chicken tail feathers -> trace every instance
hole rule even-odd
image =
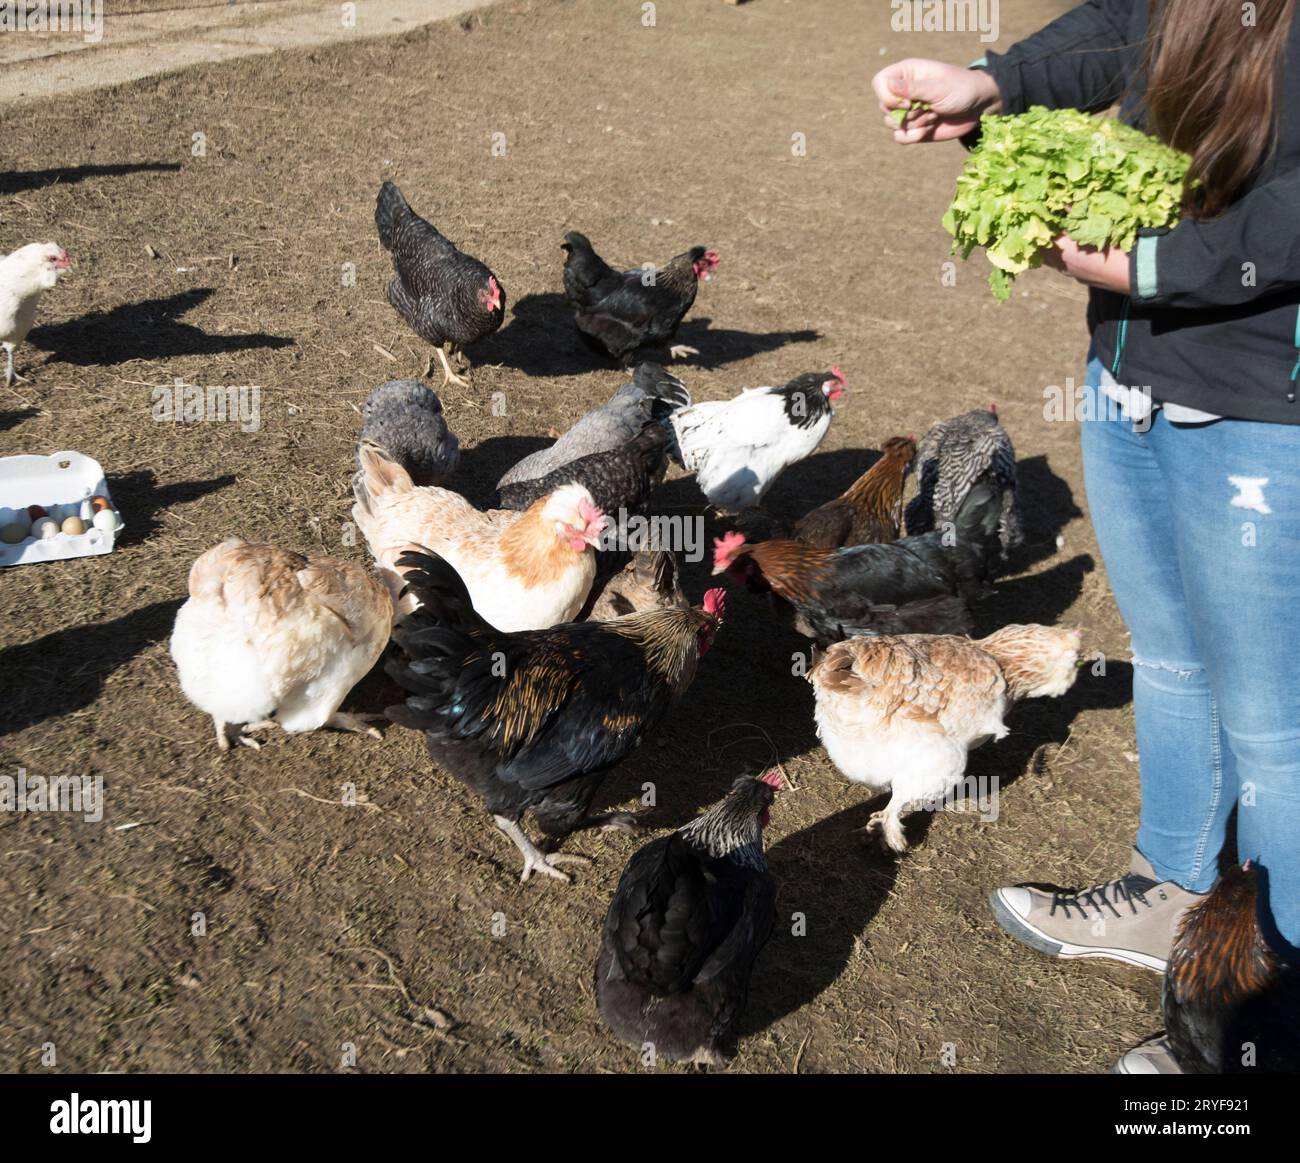
[[[421,606],[403,625],[412,624],[417,630],[432,623],[463,633],[474,632],[496,634],[496,630],[475,611],[470,594],[463,580],[453,566],[435,552],[422,548],[410,548],[395,563],[405,582],[404,593],[414,594]]]
[[[397,185],[391,181],[385,181],[378,194],[375,212],[375,220],[380,242],[390,253],[394,247],[397,226],[401,219],[411,212],[409,205]]]

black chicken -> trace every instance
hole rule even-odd
[[[760,778],[738,778],[727,796],[683,828],[642,847],[627,864],[606,917],[595,977],[597,1004],[604,1020],[622,1041],[639,1049],[651,1044],[656,1058],[722,1066],[728,1055],[736,1024],[745,1006],[752,968],[773,927],[776,889],[763,852],[762,831],[781,779],[774,770]]]
[[[479,260],[462,252],[432,225],[413,211],[394,182],[385,181],[378,195],[375,216],[380,242],[391,255],[395,272],[386,290],[390,303],[418,335],[433,345],[444,370],[443,387],[450,381],[468,387],[468,381],[452,372],[447,351],[459,358],[465,347],[498,330],[503,320],[507,295],[492,271]],[[425,374],[432,370],[432,357]]]
[[[1185,1073],[1294,1073],[1300,1070],[1300,967],[1283,959],[1268,942],[1261,927],[1260,870],[1250,863],[1229,869],[1208,896],[1185,914],[1168,964],[1163,991],[1163,1009],[1169,1049]]]
[[[394,650],[386,662],[386,670],[408,694],[404,704],[386,708],[391,721],[424,732],[430,756],[483,798],[498,827],[517,845],[524,857],[523,881],[534,871],[565,881],[570,878],[554,865],[584,858],[539,851],[519,825],[530,808],[544,836],[557,841],[576,830],[599,826],[631,828],[630,814],[589,815],[590,805],[604,773],[632,751],[686,691],[723,618],[724,590],[708,590],[701,608],[667,608],[613,619],[517,633],[499,632],[476,614],[460,575],[437,555],[409,551],[396,562],[422,606],[393,629]]]
[[[597,255],[588,239],[581,233],[569,232],[561,248],[567,252],[563,275],[565,298],[576,310],[576,325],[585,343],[628,367],[646,352],[664,348],[674,337],[682,319],[694,302],[699,279],[709,280],[718,263],[718,253],[698,246],[673,258],[664,267],[616,271]],[[681,345],[671,348],[673,358],[698,353]]]
[[[792,608],[796,629],[822,646],[854,635],[918,633],[965,634],[972,630],[969,603],[987,592],[992,567],[999,554],[998,527],[1001,515],[1001,489],[987,477],[970,491],[951,527],[889,543],[825,549],[789,540],[770,540],[750,545],[738,531],[715,540],[714,570],[758,592],[770,592],[786,609]]]
[[[633,440],[619,447],[581,457],[535,479],[517,481],[502,485],[484,504],[484,508],[522,510],[566,483],[576,482],[586,487],[598,508],[616,522],[621,511],[630,514],[643,514],[650,496],[665,474],[670,436],[663,423],[651,422]]]

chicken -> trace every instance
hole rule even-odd
[[[271,546],[232,538],[204,552],[189,570],[189,598],[177,613],[170,645],[184,695],[214,721],[218,746],[226,752],[235,742],[256,749],[261,745],[244,732],[279,724],[286,732],[305,732],[325,726],[381,736],[358,716],[338,711],[343,699],[376,662],[388,641],[393,619],[393,605],[384,586],[361,566],[323,555],[303,555]]]
[[[561,625],[522,633],[504,633],[488,624],[472,607],[465,585],[449,563],[429,554],[410,553],[397,561],[421,607],[393,631],[397,649],[385,664],[388,672],[408,694],[404,703],[387,709],[390,720],[424,733],[431,758],[482,797],[497,826],[516,844],[524,858],[523,881],[535,871],[567,882],[557,864],[584,858],[539,850],[519,824],[530,808],[543,835],[556,842],[576,830],[599,826],[629,829],[634,821],[628,813],[589,815],[591,803],[605,772],[626,757],[659,723],[692,682],[699,659],[706,653],[723,618],[723,591],[708,591],[700,608],[659,610],[600,622]]]
[[[561,248],[566,251],[563,278],[565,299],[574,307],[576,327],[587,345],[628,366],[644,352],[661,349],[673,339],[683,318],[694,302],[699,280],[710,281],[720,259],[716,252],[697,245],[658,268],[647,265],[624,272],[616,271],[597,255],[588,239],[581,233],[569,232]],[[682,345],[671,348],[673,358],[699,353]]]
[[[911,437],[894,437],[885,442],[881,457],[843,494],[807,514],[794,527],[793,538],[810,545],[833,549],[848,545],[892,542],[898,539],[905,477],[917,449]]]
[[[414,486],[408,473],[375,444],[365,443],[357,450],[361,468],[352,481],[356,502],[351,515],[367,542],[397,605],[398,620],[410,613],[415,600],[409,595],[401,599],[403,583],[396,561],[410,544],[417,543],[445,556],[465,580],[480,615],[507,632],[537,629],[573,620],[585,602],[596,573],[595,553],[606,520],[584,487],[569,484],[538,500],[522,513],[507,511],[480,512],[461,496],[443,488]]]
[[[522,459],[501,477],[498,486],[540,478],[583,457],[621,447],[636,438],[653,421],[664,421],[676,410],[690,404],[690,395],[682,381],[657,364],[647,362],[638,366],[631,382],[622,386],[607,403],[586,413],[553,444]]]
[[[34,323],[41,293],[54,287],[61,273],[70,268],[70,259],[61,246],[51,242],[26,244],[0,260],[0,342],[6,353],[6,386],[11,386],[18,377],[14,368],[14,351],[26,338]]]
[[[460,454],[458,439],[448,429],[439,397],[418,380],[395,380],[384,383],[371,392],[363,407],[363,424],[359,441],[373,443],[384,449],[392,459],[403,467],[417,486],[438,485],[455,472],[459,464]]]
[[[774,796],[782,785],[778,771],[736,780],[727,796],[687,825],[642,847],[626,865],[606,917],[595,973],[596,1000],[601,1016],[621,1041],[638,1049],[651,1044],[656,1058],[707,1065],[725,1065],[738,1021],[745,1007],[753,966],[774,927],[776,888],[764,855],[762,834]]]
[[[524,509],[541,497],[570,482],[579,484],[587,489],[600,509],[610,515],[643,513],[652,492],[663,479],[667,465],[667,452],[670,436],[661,423],[651,421],[633,441],[618,447],[587,455],[562,466],[541,477],[510,483],[500,487],[487,503],[489,507],[508,509]]]
[[[970,749],[1008,734],[1003,718],[1021,698],[1062,696],[1075,682],[1080,642],[1078,630],[1034,625],[1010,625],[977,642],[964,637],[916,635],[857,637],[836,643],[816,658],[806,677],[815,690],[817,731],[833,763],[848,779],[892,794],[886,807],[869,818],[868,831],[881,830],[886,844],[897,853],[907,849],[900,816],[921,807],[938,808],[962,781]]]
[[[1162,1001],[1168,1046],[1184,1073],[1295,1073],[1300,1070],[1300,966],[1283,958],[1268,942],[1260,916],[1266,912],[1261,890],[1261,870],[1249,860],[1242,866],[1229,868],[1212,891],[1184,915],[1166,971]]]
[[[674,413],[670,418],[682,464],[696,475],[698,485],[712,505],[733,511],[757,505],[782,470],[813,453],[825,436],[832,418],[831,402],[840,399],[847,384],[838,367],[827,373],[806,372],[781,387],[748,388],[738,397],[728,401],[701,401]]]
[[[602,578],[599,571],[588,602],[588,608],[578,619],[584,621],[604,621],[627,614],[669,608],[690,608],[679,580],[680,567],[676,555],[668,549],[643,549],[636,552],[622,569]]]
[[[420,337],[433,345],[444,372],[443,386],[451,382],[468,387],[468,381],[451,370],[447,352],[460,358],[464,348],[498,330],[504,318],[506,293],[493,272],[479,260],[462,252],[429,223],[413,211],[394,182],[385,181],[378,194],[375,217],[380,242],[391,255],[395,273],[388,285],[388,299],[397,312]]]
[[[906,529],[909,534],[926,533],[953,519],[973,485],[990,472],[1003,490],[999,538],[1004,551],[1019,545],[1023,539],[1018,505],[1015,451],[1008,433],[998,420],[995,404],[985,409],[977,409],[937,423],[926,432],[917,446],[914,467],[918,491],[906,507]]]
[[[971,628],[969,603],[986,592],[991,565],[998,548],[996,530],[1001,510],[1000,492],[991,482],[981,482],[968,496],[953,528],[879,545],[863,545],[831,550],[788,540],[771,540],[749,545],[738,531],[715,540],[714,571],[756,592],[774,594],[779,608],[793,616],[795,628],[821,645],[860,634],[967,633]]]

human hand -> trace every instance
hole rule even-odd
[[[893,131],[894,141],[903,144],[956,139],[971,131],[985,113],[997,113],[1002,100],[996,82],[988,73],[921,58],[909,58],[887,66],[873,77],[872,84],[887,126]],[[928,109],[909,113],[900,127],[889,115],[891,111],[904,108],[910,101],[928,104]]]
[[[1042,257],[1043,265],[1059,271],[1086,285],[1128,295],[1130,291],[1129,257],[1127,253],[1112,247],[1100,251],[1090,247],[1081,247],[1066,233],[1054,239],[1052,246],[1045,248]]]

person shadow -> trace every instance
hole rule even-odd
[[[510,318],[500,330],[475,344],[470,354],[476,363],[499,364],[516,369],[527,376],[554,377],[584,374],[620,366],[617,362],[587,345],[574,323],[574,311],[559,292],[540,292],[524,296],[514,304]],[[698,348],[700,355],[673,361],[668,369],[683,375],[682,369],[690,366],[713,368],[776,350],[789,344],[810,343],[820,338],[820,333],[810,329],[777,331],[762,333],[714,327],[710,318],[697,316],[684,319],[672,343]],[[667,348],[656,355],[661,363],[669,360]]]
[[[108,310],[92,312],[65,322],[38,326],[29,333],[28,342],[58,360],[76,366],[112,365],[139,358],[160,359],[191,355],[212,355],[261,348],[280,349],[294,344],[290,338],[260,332],[228,335],[211,334],[178,318],[208,300],[216,291],[212,288],[195,288],[164,297],[119,305]]]
[[[125,163],[89,164],[28,171],[12,171],[0,173],[0,195],[10,195],[54,185],[67,185],[98,177],[113,177],[142,172],[176,172],[182,169],[180,163],[152,162],[148,163]]]

